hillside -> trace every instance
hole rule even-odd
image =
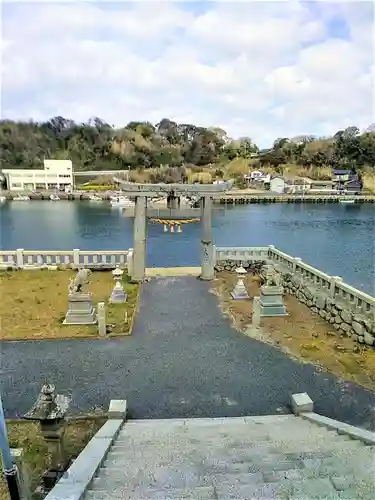
[[[355,126],[339,131],[331,138],[316,138],[309,135],[291,139],[278,137],[270,149],[261,151],[248,136],[236,140],[229,138],[224,130],[213,127],[208,129],[190,124],[178,124],[166,118],[156,125],[146,122],[131,122],[122,128],[115,128],[97,117],[85,123],[76,123],[72,120],[57,116],[46,122],[18,122],[7,120],[0,121],[0,146],[2,150],[1,168],[37,168],[42,166],[44,158],[71,159],[76,170],[130,169],[135,180],[172,182],[181,180],[193,174],[203,182],[209,182],[213,178],[227,177],[242,178],[249,164],[277,173],[288,172],[322,179],[330,177],[331,168],[354,168],[361,171],[368,188],[374,189],[375,149],[375,132],[373,126],[362,134]]]

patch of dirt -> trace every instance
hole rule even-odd
[[[230,295],[237,281],[237,276],[229,272],[219,272],[215,281],[213,291],[219,298],[221,311],[230,317],[235,328],[247,335],[275,346],[292,356],[302,361],[313,363],[347,380],[353,381],[363,386],[375,391],[375,349],[356,343],[350,338],[341,335],[327,322],[291,295],[284,295],[284,302],[289,316],[277,318],[261,318],[260,328],[251,327],[252,315],[252,300],[233,300]],[[244,281],[250,297],[259,296],[261,283],[259,277],[248,275]]]

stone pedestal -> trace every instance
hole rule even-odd
[[[269,317],[288,316],[282,297],[284,292],[283,287],[274,285],[263,285],[261,288],[260,299],[259,297],[260,315],[262,317]]]
[[[109,300],[110,303],[122,303],[126,302],[127,298],[127,296],[120,282],[118,281],[117,280],[116,284],[113,289]]]
[[[91,293],[76,293],[74,294],[70,294],[68,298],[68,310],[65,317],[63,324],[70,325],[89,325],[97,323],[97,317],[95,309],[93,306],[92,297]]]
[[[235,300],[247,300],[250,298],[247,291],[246,287],[245,287],[243,279],[239,279],[235,287],[231,293],[232,298]]]

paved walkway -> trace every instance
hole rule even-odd
[[[59,392],[72,394],[72,409],[84,411],[97,407],[107,408],[110,398],[127,398],[131,415],[138,418],[207,417],[273,414],[288,411],[289,393],[307,391],[316,402],[316,411],[330,417],[375,430],[375,394],[349,383],[343,383],[331,375],[320,372],[312,366],[295,361],[271,346],[247,337],[232,329],[227,319],[221,316],[216,297],[208,292],[210,285],[193,277],[166,278],[154,279],[142,286],[140,311],[138,315],[132,337],[123,339],[105,340],[6,342],[1,345],[1,378],[4,400],[4,407],[8,417],[22,415],[32,404],[43,382],[47,380],[56,384]]]

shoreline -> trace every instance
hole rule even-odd
[[[370,194],[364,195],[337,195],[315,194],[294,195],[290,194],[281,194],[266,192],[262,193],[236,192],[230,192],[223,195],[213,197],[213,202],[217,204],[228,204],[233,205],[238,204],[277,203],[338,203],[344,200],[354,199],[355,204],[371,203],[375,204],[375,195]],[[96,191],[90,192],[79,192],[67,193],[63,192],[59,193],[45,192],[36,194],[28,192],[19,192],[15,193],[5,192],[0,193],[8,201],[14,201],[13,198],[20,196],[27,196],[31,199],[23,201],[50,201],[50,194],[57,194],[61,201],[90,201],[90,196],[94,195],[100,198],[104,201],[110,201],[110,197],[114,195],[114,192],[109,192],[103,193]]]

